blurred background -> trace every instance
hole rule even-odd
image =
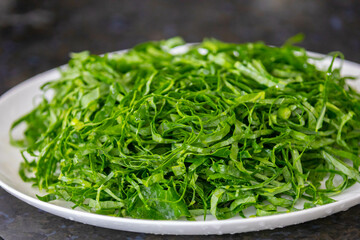
[[[324,53],[336,50],[343,52],[347,59],[360,62],[360,1],[342,0],[304,0],[300,1],[292,0],[254,0],[238,1],[230,0],[226,1],[206,0],[153,0],[149,1],[133,0],[118,1],[110,0],[0,0],[0,94],[22,81],[38,73],[66,63],[70,52],[89,50],[93,53],[99,54],[131,47],[140,42],[163,39],[175,36],[182,36],[186,41],[197,42],[206,37],[213,37],[230,42],[263,41],[269,44],[280,45],[288,38],[298,33],[303,33],[307,36],[301,45],[309,50]]]
[[[223,1],[211,0],[100,0],[0,0],[0,95],[17,84],[39,73],[66,63],[69,59],[69,53],[87,50],[97,54],[129,48],[141,42],[180,36],[189,42],[198,42],[207,37],[212,37],[229,42],[263,41],[272,45],[280,45],[290,37],[298,33],[304,33],[306,38],[300,45],[311,51],[326,53],[333,51],[342,51],[347,59],[360,63],[360,0],[244,0],[240,1],[230,0]],[[0,188],[0,235],[7,239],[88,239],[89,235],[103,239],[125,239],[125,233],[83,225],[42,212],[14,198]],[[281,229],[234,235],[234,239],[272,239],[290,239],[289,236],[302,238],[307,235],[311,239],[360,239],[360,205],[346,212],[339,213],[323,219]],[[126,233],[127,239],[170,239],[166,236],[161,237]],[[189,239],[183,235],[172,239]],[[208,239],[222,239],[211,235]]]

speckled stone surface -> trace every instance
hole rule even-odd
[[[0,94],[33,75],[66,63],[70,52],[89,50],[94,53],[101,53],[128,48],[144,41],[161,39],[179,35],[189,42],[201,41],[205,37],[214,37],[224,41],[237,42],[256,41],[261,40],[273,45],[279,45],[289,37],[301,32],[307,36],[301,46],[315,52],[326,53],[337,50],[343,52],[346,58],[360,63],[360,1],[310,0],[252,0],[238,1],[192,0],[172,1],[164,0],[150,1],[130,0],[124,1],[102,0],[55,0],[51,1],[41,0],[0,0]],[[160,236],[118,231],[95,227],[71,221],[46,213],[16,199],[0,188],[0,239],[11,240],[66,239],[127,239],[131,240],[154,239],[317,239],[360,239],[360,205],[346,211],[321,219],[280,229],[231,235],[215,236]]]

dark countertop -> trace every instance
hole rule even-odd
[[[288,38],[300,32],[307,36],[300,45],[311,51],[326,53],[337,50],[343,52],[346,58],[360,63],[360,1],[323,0],[319,1],[271,0],[223,1],[208,0],[154,1],[126,0],[128,1],[64,0],[49,1],[43,0],[0,0],[0,95],[20,82],[34,75],[67,62],[69,53],[84,50],[89,50],[96,54],[128,48],[145,41],[181,36],[188,42],[199,42],[205,37],[214,37],[228,42],[264,41],[269,44],[280,45]],[[188,239],[190,236],[160,236],[118,231],[95,227],[67,220],[44,212],[26,204],[13,197],[0,188],[0,239],[109,239]],[[190,239],[292,239],[296,238],[307,239],[360,239],[360,205],[346,211],[324,218],[301,224],[278,229],[232,235],[216,236],[195,236]]]

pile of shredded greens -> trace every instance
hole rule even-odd
[[[89,211],[107,215],[147,219],[178,219],[184,217],[192,221],[196,216],[211,214],[218,219],[226,219],[238,215],[245,217],[244,210],[250,207],[256,209],[256,216],[261,216],[299,210],[333,202],[332,197],[360,180],[359,168],[360,162],[360,94],[346,84],[347,78],[340,76],[340,70],[330,65],[326,71],[319,70],[312,64],[304,49],[288,44],[278,47],[269,47],[262,43],[230,44],[211,39],[196,45],[190,45],[187,51],[177,53],[174,48],[185,44],[179,37],[167,40],[141,44],[122,54],[98,56],[84,52],[73,54],[67,68],[61,71],[61,79],[42,85],[44,93],[42,101],[32,111],[15,122],[12,129],[22,123],[26,123],[23,140],[12,139],[12,143],[22,147],[24,159],[19,172],[24,181],[33,182],[35,186],[48,192],[46,196],[37,196],[44,201],[63,199]],[[294,207],[299,199],[307,200],[302,207]],[[54,93],[54,97],[50,99],[44,96],[49,91]]]

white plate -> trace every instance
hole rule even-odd
[[[239,217],[226,220],[219,220],[209,217],[207,221],[172,221],[144,220],[105,216],[71,209],[68,203],[61,201],[57,201],[49,203],[43,202],[36,198],[36,194],[40,194],[38,190],[31,187],[31,184],[23,182],[18,174],[18,168],[22,159],[17,148],[12,147],[9,143],[8,131],[12,122],[32,108],[34,96],[40,94],[39,86],[48,81],[53,80],[59,77],[59,72],[55,69],[36,76],[18,85],[0,97],[0,186],[5,189],[9,193],[31,205],[53,214],[72,220],[96,226],[120,230],[159,234],[203,235],[210,234],[220,234],[245,232],[276,228],[301,223],[330,215],[337,212],[346,210],[355,205],[360,203],[360,184],[356,184],[342,193],[334,198],[339,201],[330,204],[296,212],[282,214],[276,215],[244,219]],[[360,65],[352,62],[344,61],[342,74],[357,76],[358,80],[352,84],[360,92]],[[329,58],[325,60],[317,63],[321,66],[327,66],[329,62]]]

